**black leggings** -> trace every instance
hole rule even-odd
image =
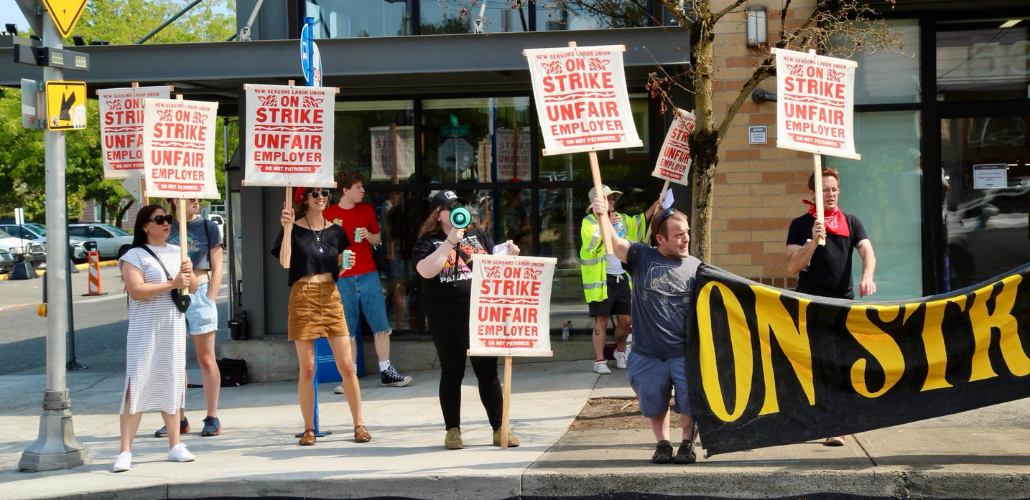
[[[443,315],[426,314],[429,326],[441,366],[441,376],[439,390],[439,397],[446,428],[460,428],[461,387],[465,369],[469,339],[468,309],[463,312]],[[498,357],[471,356],[471,363],[478,382],[480,398],[485,409],[492,428],[496,430],[502,428],[503,396],[500,382],[498,378]]]

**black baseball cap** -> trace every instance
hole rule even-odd
[[[468,199],[458,197],[452,190],[439,190],[436,194],[431,197],[431,200],[435,206],[444,206],[452,204],[456,202],[464,205],[468,205]]]

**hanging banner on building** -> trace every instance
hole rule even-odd
[[[653,171],[652,176],[683,185],[689,185],[689,170],[691,162],[690,149],[688,137],[695,129],[696,118],[694,114],[685,110],[677,110],[677,114],[670,127],[662,147],[660,156]]]
[[[245,134],[246,146],[244,184],[248,186],[334,186],[334,176],[332,160],[334,152],[334,111],[336,87],[305,87],[246,84],[245,88],[247,112]]]
[[[624,46],[569,47],[523,50],[529,61],[529,68],[545,147],[543,155],[565,154],[579,152],[641,147],[642,143],[636,131],[630,107],[623,66]]]
[[[525,181],[530,178],[530,131],[528,126],[518,130],[497,129],[495,133],[497,148],[497,181],[507,181],[515,178]]]
[[[478,254],[473,254],[471,310],[469,320],[470,328],[470,356],[551,356],[550,337],[550,301],[552,280],[557,258],[501,256]]]
[[[764,286],[703,264],[696,275],[693,323],[687,344],[687,368],[692,412],[709,455],[800,442],[860,432],[962,412],[1030,396],[1030,263],[994,279],[955,292],[908,301],[870,303],[817,297]]]
[[[859,155],[855,152],[853,119],[855,81],[857,62],[853,61],[776,48],[777,80],[777,147],[859,160]]]
[[[214,153],[217,110],[218,103],[183,100],[145,99],[143,130],[144,169],[148,197],[221,199],[215,177],[215,160]]]
[[[411,177],[414,173],[414,127],[410,125],[404,126],[386,126],[370,127],[372,163],[371,176],[371,181],[389,181],[393,183],[402,183],[412,181]]]
[[[143,126],[144,116],[143,99],[169,99],[171,86],[148,87],[106,89],[97,91],[100,109],[100,128],[104,177],[108,179],[134,179],[143,169]]]

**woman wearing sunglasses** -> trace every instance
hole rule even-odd
[[[303,446],[315,445],[314,414],[314,391],[313,384],[315,365],[314,343],[316,339],[326,337],[331,348],[354,422],[354,438],[356,442],[369,442],[371,437],[362,421],[360,401],[360,386],[352,360],[350,340],[340,296],[335,281],[340,272],[340,255],[350,242],[342,227],[325,220],[322,213],[330,201],[330,190],[321,188],[297,188],[294,199],[296,209],[283,208],[281,224],[294,223],[291,235],[291,253],[288,284],[292,289],[288,306],[288,338],[295,343],[300,367],[298,385],[298,393],[305,428],[299,443]],[[272,256],[279,257],[283,238],[281,229],[271,251]]]
[[[200,199],[194,198],[185,200],[187,224],[187,252],[193,265],[193,278],[197,285],[196,292],[191,295],[191,303],[185,314],[187,331],[192,340],[200,367],[207,411],[201,436],[218,436],[221,428],[217,413],[221,377],[215,352],[215,334],[218,323],[217,307],[215,301],[220,287],[222,271],[222,244],[220,232],[214,223],[200,216]],[[178,220],[172,220],[167,243],[181,246]],[[180,434],[188,432],[190,428],[184,412],[180,417]],[[168,199],[172,217],[178,218],[177,207],[180,200]],[[168,428],[163,427],[155,432],[155,437],[166,437]]]
[[[172,290],[188,287],[195,293],[196,284],[192,277],[192,262],[188,259],[182,260],[179,246],[166,244],[172,219],[160,205],[149,205],[140,210],[135,221],[133,242],[130,249],[118,260],[129,301],[129,319],[126,354],[126,376],[120,410],[120,451],[113,468],[114,472],[128,471],[131,466],[131,446],[144,411],[160,411],[166,425],[169,444],[168,460],[178,462],[194,461],[194,457],[179,440],[179,414],[185,403],[186,335],[184,316],[177,308],[171,297]]]

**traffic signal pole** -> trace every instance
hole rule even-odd
[[[47,317],[46,386],[37,440],[24,451],[19,464],[21,470],[42,471],[64,469],[90,463],[90,459],[87,447],[77,439],[74,433],[66,380],[66,338],[69,325],[68,316],[69,305],[67,294],[51,294]],[[48,268],[46,286],[51,290],[65,290],[68,285],[68,255],[66,213],[66,153],[64,132],[46,130],[45,135],[46,214]],[[63,40],[50,15],[42,15],[44,46],[59,49],[63,47]],[[63,81],[63,69],[44,66],[44,81]]]

